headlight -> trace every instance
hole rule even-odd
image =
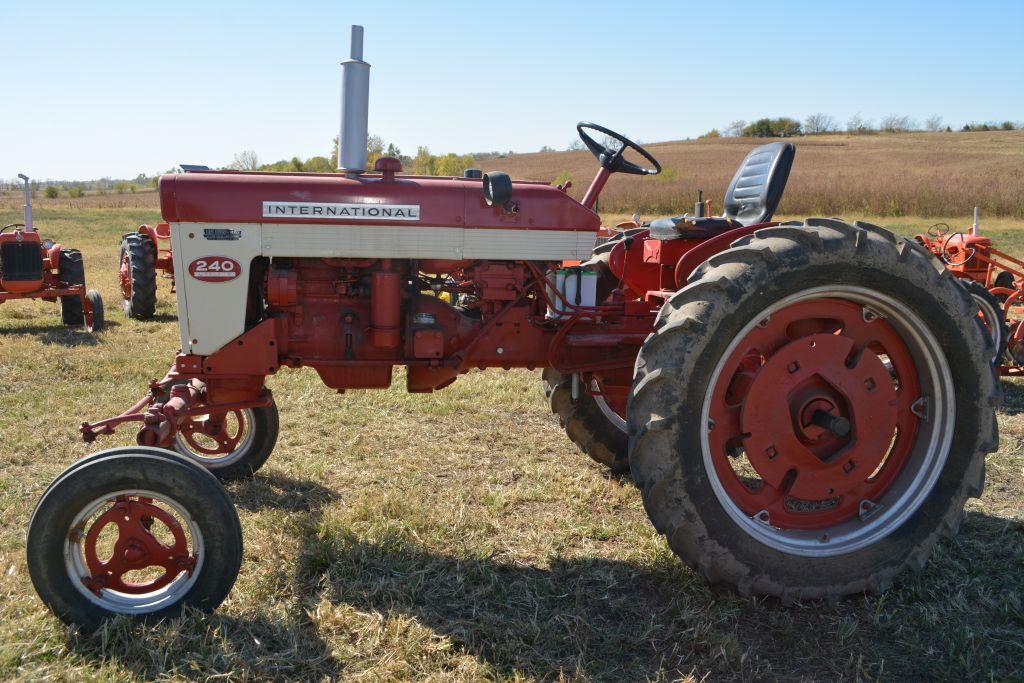
[[[48,250],[53,247],[55,243],[50,239],[46,239],[42,242],[41,246],[45,249]]]

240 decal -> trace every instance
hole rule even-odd
[[[219,256],[208,256],[195,259],[190,263],[188,269],[191,276],[198,280],[206,282],[226,282],[234,279],[241,274],[241,266],[237,261],[229,257]]]

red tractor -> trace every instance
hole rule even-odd
[[[155,312],[157,295],[157,279],[158,273],[171,281],[171,291],[175,293],[174,282],[173,255],[170,244],[170,225],[166,223],[158,223],[155,227],[145,224],[139,227],[136,231],[125,234],[122,239],[119,252],[119,280],[122,297],[122,307],[127,318],[146,319],[152,318]]]
[[[924,248],[877,226],[823,218],[773,223],[796,149],[784,141],[751,150],[730,184],[722,215],[660,218],[594,247],[601,220],[592,207],[614,173],[655,175],[661,168],[650,152],[609,128],[581,122],[576,129],[600,166],[582,202],[548,183],[513,181],[504,173],[487,173],[482,179],[405,176],[397,159],[383,158],[365,173],[367,64],[361,60],[361,30],[354,32],[352,59],[344,63],[340,175],[214,171],[163,176],[159,184],[162,215],[170,225],[182,345],[167,374],[123,414],[80,426],[87,442],[131,422],[140,446],[102,451],[73,464],[44,492],[30,523],[27,548],[30,575],[43,601],[64,620],[90,626],[115,613],[161,618],[189,606],[210,611],[228,594],[240,566],[242,540],[238,517],[218,480],[251,475],[269,458],[278,433],[278,412],[265,378],[285,369],[309,367],[336,390],[387,388],[401,365],[409,392],[442,390],[472,368],[542,368],[545,389],[570,438],[587,454],[617,471],[630,470],[654,526],[679,557],[709,580],[747,594],[776,596],[786,602],[882,591],[906,568],[920,569],[939,540],[957,533],[966,499],[982,494],[985,455],[999,446],[995,410],[1001,398],[990,337],[973,320],[979,310],[969,294]]]
[[[952,230],[945,222],[934,225],[924,234],[915,235],[915,240],[931,252],[959,281],[971,294],[979,306],[981,321],[994,340],[996,352],[994,359],[1002,375],[1016,375],[1024,373],[1024,314],[1021,308],[1024,303],[1024,262],[993,247],[991,238],[981,235],[978,222],[978,211],[975,207],[973,224],[967,233]]]
[[[60,301],[62,322],[70,326],[84,326],[87,331],[99,331],[103,326],[103,302],[98,292],[86,289],[84,265],[81,253],[77,250],[65,248],[49,239],[42,239],[33,223],[30,193],[30,179],[24,174],[18,174],[25,186],[24,223],[10,224],[0,228],[0,304],[10,300],[39,298],[51,302]]]

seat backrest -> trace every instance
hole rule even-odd
[[[745,226],[769,221],[777,208],[789,176],[795,154],[795,146],[791,143],[779,141],[754,148],[743,161],[732,180],[725,197],[724,215]]]

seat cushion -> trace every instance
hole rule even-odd
[[[665,240],[680,239],[706,239],[726,231],[741,227],[739,223],[727,217],[710,217],[694,218],[688,214],[680,216],[656,219],[650,223],[650,234],[653,239]]]

